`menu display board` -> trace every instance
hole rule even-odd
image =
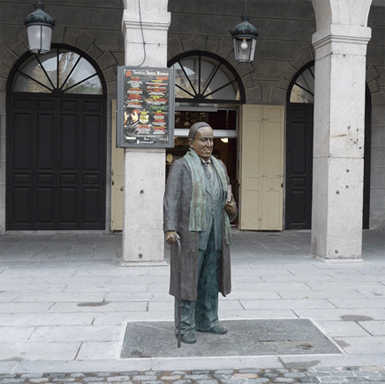
[[[173,68],[125,67],[118,67],[117,128],[117,147],[157,147],[172,148],[174,145],[174,129],[175,109],[174,84],[175,80]]]

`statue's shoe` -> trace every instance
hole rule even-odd
[[[228,330],[222,326],[218,324],[219,325],[217,325],[213,327],[208,330],[207,330],[195,329],[200,332],[211,333],[223,335],[228,333]]]
[[[195,344],[196,342],[195,336],[193,332],[189,332],[185,334],[182,334],[181,337],[181,342],[187,344]],[[176,338],[178,338],[178,336],[176,333]]]

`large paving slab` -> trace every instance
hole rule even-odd
[[[121,356],[125,358],[188,357],[249,356],[320,354],[340,354],[341,350],[327,338],[309,319],[280,319],[270,320],[245,320],[223,321],[222,324],[230,331],[225,335],[219,335],[196,332],[197,343],[193,345],[183,345],[180,349],[176,347],[176,342],[173,322],[128,322],[126,328]]]

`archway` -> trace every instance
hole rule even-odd
[[[235,200],[238,201],[237,160],[237,120],[238,105],[245,103],[245,90],[241,79],[237,71],[222,57],[210,52],[200,51],[189,51],[175,57],[169,61],[168,66],[174,66],[176,73],[175,98],[177,105],[175,124],[176,129],[175,148],[167,151],[167,170],[174,159],[183,156],[188,148],[187,134],[189,126],[198,121],[205,121],[211,125],[214,130],[214,156],[222,160],[227,168]]]
[[[105,229],[106,129],[106,86],[101,72],[93,59],[81,51],[72,47],[54,44],[50,53],[44,55],[26,54],[15,65],[9,77],[7,85],[7,155],[6,226],[8,230]]]
[[[285,229],[311,229],[312,202],[313,143],[314,86],[315,73],[314,68],[314,62],[310,62],[299,70],[293,79],[288,89],[287,98],[286,152]],[[364,181],[363,229],[369,229],[370,185],[371,114],[371,100],[370,93],[367,87],[366,92],[365,125]]]

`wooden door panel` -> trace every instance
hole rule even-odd
[[[240,228],[256,230],[281,230],[283,214],[283,193],[282,189],[283,171],[283,107],[277,106],[244,105],[243,110],[242,144],[241,171],[241,189]]]
[[[60,119],[59,148],[60,157],[59,160],[59,167],[60,171],[72,171],[77,172],[78,156],[78,135],[79,137],[78,128],[78,120],[77,115],[71,114],[61,114]]]
[[[124,149],[116,147],[116,113],[113,113],[112,118],[112,132],[111,165],[111,229],[114,231],[123,229],[123,203],[124,193],[123,189],[124,181]],[[116,98],[112,102],[112,111],[116,111]]]
[[[100,188],[86,187],[88,188],[83,188],[83,203],[82,220],[83,224],[96,225],[99,223],[100,217],[100,210],[94,209],[95,206],[99,206],[100,198]]]
[[[30,173],[31,167],[31,149],[32,133],[31,114],[23,112],[15,112],[13,119],[14,125],[11,134],[11,139],[13,143],[14,150],[12,152],[12,160],[13,170],[24,170]]]
[[[7,157],[7,187],[6,222],[8,227],[10,222],[14,223],[14,229],[28,229],[32,224],[31,203],[33,199],[32,176],[32,155],[31,151],[32,131],[32,116],[31,112],[32,106],[32,101],[21,98],[16,98],[10,101],[14,111],[10,114],[9,125],[11,129],[7,131],[7,144],[13,142],[13,149],[7,147],[6,155]]]
[[[43,115],[39,114],[37,119],[36,146],[36,171],[53,171],[54,169],[55,152],[54,149],[54,115]]]
[[[49,228],[47,227],[52,227],[54,230],[55,222],[55,218],[54,187],[44,187],[38,186],[36,190],[36,203],[35,207],[36,211],[35,213],[36,221],[36,228],[39,229],[39,226],[43,226],[45,230]]]
[[[60,207],[59,216],[59,221],[60,225],[64,228],[69,228],[76,225],[77,221],[77,187],[65,187],[61,186],[59,190],[59,202],[60,200],[59,209]]]
[[[308,128],[306,122],[296,122],[292,124],[291,133],[291,141],[292,153],[293,155],[291,159],[292,163],[292,175],[302,175],[306,178],[307,170],[308,160],[306,156],[307,152],[306,150],[308,141],[307,134]]]
[[[312,169],[313,127],[313,104],[289,104],[288,111],[286,149],[286,194],[285,229],[310,229],[311,225],[312,183]]]
[[[106,161],[105,147],[106,143],[104,114],[105,102],[92,97],[85,96],[74,98],[29,94],[22,98],[11,95],[13,110],[7,130],[7,135],[10,139],[7,148],[7,229],[105,229],[105,175]]]
[[[13,222],[19,227],[14,229],[23,229],[28,227],[31,223],[31,187],[21,187],[17,186],[12,189],[12,198],[13,202],[12,209]]]
[[[101,135],[100,128],[101,130],[100,117],[98,116],[84,116],[83,121],[84,125],[83,127],[84,131],[83,136],[83,171],[94,171],[99,172],[100,170],[101,140]]]

